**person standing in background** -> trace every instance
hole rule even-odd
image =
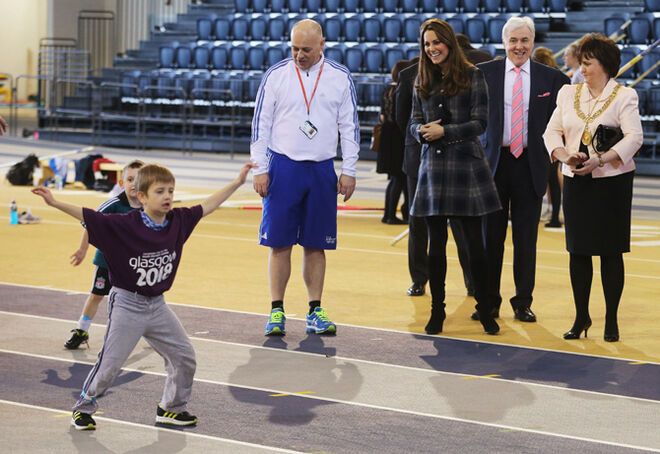
[[[536,248],[541,207],[547,184],[549,161],[542,136],[555,106],[557,93],[562,85],[569,83],[569,79],[559,71],[531,60],[535,31],[533,19],[526,17],[513,17],[507,21],[501,32],[507,58],[477,65],[484,73],[488,85],[489,101],[485,151],[494,176],[502,209],[487,216],[486,242],[489,276],[489,293],[494,317],[498,317],[502,298],[500,291],[504,247],[510,214],[511,218],[514,253],[513,274],[515,285],[515,295],[510,299],[516,321],[535,322],[537,317],[531,309],[535,281],[536,259]],[[471,319],[478,320],[480,313],[474,312]]]
[[[306,331],[318,334],[335,334],[337,328],[321,305],[326,266],[325,249],[337,249],[337,193],[344,195],[344,201],[350,200],[355,188],[360,136],[356,102],[357,96],[351,75],[347,68],[323,56],[324,40],[321,27],[316,21],[305,19],[296,23],[291,32],[292,57],[275,64],[265,73],[258,91],[252,127],[251,158],[258,166],[254,171],[253,189],[263,198],[263,212],[259,235],[259,243],[270,248],[269,265],[271,312],[264,331],[267,336],[285,334],[284,296],[291,271],[291,254],[294,243],[303,246],[303,276],[309,299]],[[341,175],[338,179],[333,163],[340,140],[343,161]]]

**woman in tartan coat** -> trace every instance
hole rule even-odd
[[[478,137],[485,131],[488,115],[488,97],[487,86],[482,72],[468,62],[458,44],[452,28],[443,20],[431,19],[422,24],[420,42],[420,65],[413,98],[413,109],[410,127],[413,134],[422,145],[422,152],[418,183],[410,215],[425,217],[429,230],[429,280],[432,297],[431,317],[424,330],[429,334],[441,333],[445,317],[445,294],[447,223],[448,218],[458,218],[463,225],[468,240],[471,272],[474,279],[477,308],[486,334],[497,334],[499,327],[493,318],[486,294],[487,268],[482,232],[482,216],[501,209],[493,177]]]

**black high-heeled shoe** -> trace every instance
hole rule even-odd
[[[430,335],[438,334],[442,332],[444,320],[445,320],[446,316],[444,308],[432,308],[430,318],[425,328],[425,332]]]
[[[495,335],[500,331],[500,327],[493,317],[492,313],[490,311],[484,312],[479,310],[479,320],[483,327],[485,332],[490,335]]]
[[[575,322],[573,326],[568,332],[564,333],[563,338],[566,340],[570,340],[579,339],[583,330],[585,334],[585,338],[587,338],[588,329],[592,326],[592,322],[589,318],[581,327]]]
[[[606,325],[604,333],[604,341],[609,342],[615,342],[619,341],[619,332],[617,324],[613,327],[608,327],[606,323]]]

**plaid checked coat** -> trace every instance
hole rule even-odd
[[[440,93],[423,100],[415,90],[413,98],[413,107],[410,126],[412,135],[422,144],[418,183],[410,215],[421,217],[432,216],[481,216],[502,209],[490,167],[485,156],[479,137],[485,130],[488,118],[488,90],[483,73],[478,69],[474,68],[471,75],[472,81],[471,88],[451,97],[447,97]],[[427,144],[417,131],[417,127],[443,117],[445,135],[441,139]]]

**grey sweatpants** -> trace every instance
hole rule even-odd
[[[96,398],[102,395],[111,385],[140,339],[143,336],[149,344],[165,361],[167,377],[160,405],[164,410],[178,413],[186,410],[186,406],[191,394],[196,362],[194,349],[181,323],[165,302],[163,296],[148,297],[114,287],[110,293],[108,305],[109,311],[109,318],[103,346],[99,354],[95,365],[85,380],[80,398],[72,410],[92,414],[98,409]]]

